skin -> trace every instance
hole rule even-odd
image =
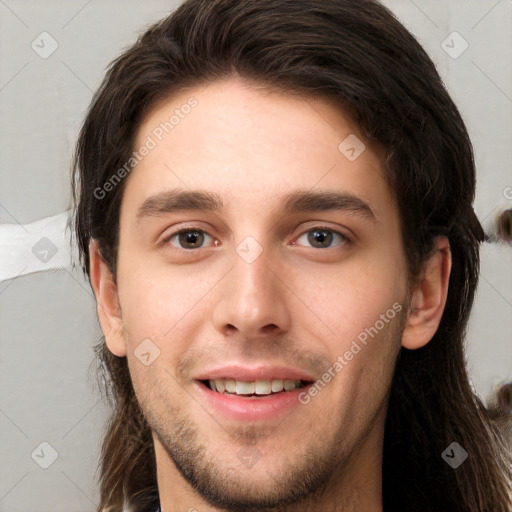
[[[109,349],[116,355],[127,358],[136,394],[153,431],[162,511],[270,510],[373,511],[382,511],[382,447],[387,401],[396,358],[401,346],[414,350],[429,342],[438,327],[446,299],[451,264],[448,240],[437,239],[437,250],[411,288],[409,284],[397,204],[385,177],[383,149],[367,141],[341,106],[319,98],[301,98],[248,83],[235,77],[177,94],[152,109],[139,128],[134,148],[139,148],[154,129],[192,96],[199,103],[135,168],[128,177],[121,206],[118,269],[115,278],[99,254],[96,242],[91,241],[91,280],[98,303],[98,313]],[[395,304],[401,305],[403,311],[381,329],[308,404],[295,406],[285,418],[246,422],[227,418],[203,401],[194,378],[207,367],[229,363],[252,365],[284,365],[304,369],[318,379],[367,327],[372,326]],[[161,213],[137,219],[137,211],[148,197],[173,189],[209,191],[222,197],[225,208],[219,212],[184,210]],[[282,210],[284,194],[295,190],[334,191],[352,194],[369,205],[374,217],[351,211],[303,211],[287,214]],[[172,234],[190,225],[207,233],[197,248],[185,249]],[[367,146],[364,152],[352,162],[337,148],[349,134],[354,134]],[[148,337],[161,353],[146,367],[133,352]],[[250,264],[235,249],[249,235],[263,250]],[[340,233],[318,248],[307,236],[318,227]],[[241,449],[255,456],[249,465],[239,455]]]

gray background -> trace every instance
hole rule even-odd
[[[94,386],[94,374],[90,369],[93,345],[101,338],[90,288],[78,271],[64,269],[52,272],[37,273],[0,282],[0,512],[64,512],[93,511],[98,500],[94,479],[100,437],[108,412]],[[75,137],[86,109],[108,63],[129,45],[148,24],[163,17],[180,2],[153,0],[144,2],[112,0],[42,1],[0,0],[0,133],[0,223],[28,223],[63,212],[70,206],[69,171]],[[384,2],[419,39],[435,62],[467,125],[474,144],[478,171],[476,211],[486,226],[499,207],[512,206],[512,101],[512,0],[465,0],[455,1],[389,0]],[[512,379],[512,282],[511,247],[486,246],[482,250],[482,274],[468,336],[468,363],[474,385],[482,397],[487,399],[496,383]],[[470,46],[459,58],[450,58],[441,45],[454,30],[460,33]],[[30,46],[44,30],[59,44],[57,50],[44,60]],[[39,443],[48,442],[59,455],[48,469],[41,468],[30,454],[44,452],[48,458],[52,450]],[[460,40],[448,38],[452,53],[462,49]]]

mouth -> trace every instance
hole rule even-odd
[[[299,396],[308,390],[313,381],[285,379],[279,379],[248,381],[239,380],[231,378],[217,378],[196,380],[199,397],[213,416],[244,423],[276,422],[286,417],[294,411],[299,415],[305,411]]]
[[[302,380],[280,379],[264,380],[246,381],[229,378],[218,378],[216,379],[209,379],[201,380],[200,382],[214,392],[226,395],[257,398],[260,397],[266,397],[277,394],[289,392],[304,388],[312,384],[312,381]]]
[[[195,376],[196,389],[200,400],[214,417],[224,418],[240,422],[274,422],[289,415],[295,410],[297,414],[305,413],[300,398],[314,383],[314,376],[305,370],[288,366],[264,364],[250,366],[232,363],[217,367],[204,368],[202,372]]]

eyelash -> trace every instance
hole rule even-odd
[[[326,226],[317,225],[307,230],[300,234],[297,238],[298,239],[310,232],[319,231],[326,231],[338,236],[341,240],[341,243],[337,246],[347,245],[353,242],[346,236]],[[203,229],[197,226],[188,226],[179,230],[169,235],[160,243],[164,245],[169,243],[175,237],[183,233],[194,232],[198,232],[211,236]],[[182,247],[173,246],[179,249],[190,252],[202,248],[202,247],[194,249],[186,249]],[[330,249],[333,247],[329,247],[323,248],[323,250]],[[296,245],[294,241],[293,245]]]

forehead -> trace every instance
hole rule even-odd
[[[140,153],[142,148],[149,147],[129,175],[123,203],[138,210],[146,199],[169,190],[210,191],[221,199],[224,209],[239,212],[245,207],[274,209],[283,205],[283,198],[294,191],[338,191],[371,204],[378,214],[386,201],[393,201],[385,177],[383,148],[364,139],[358,127],[340,105],[328,100],[289,94],[235,79],[228,79],[181,92],[158,104],[145,118],[138,130],[133,151]]]

